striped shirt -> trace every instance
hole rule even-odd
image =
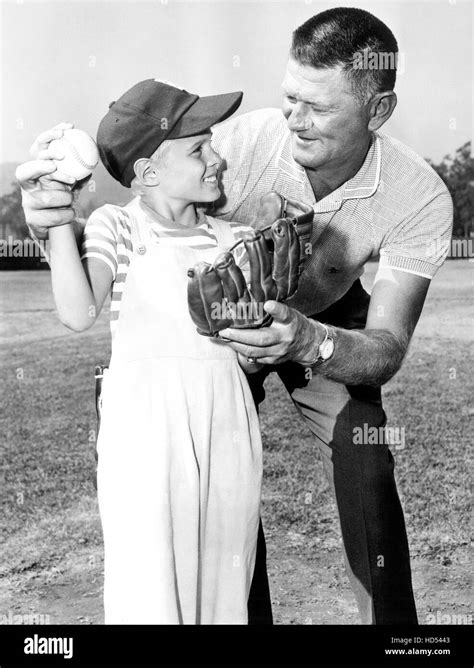
[[[363,164],[357,174],[323,199],[316,200],[304,168],[294,161],[291,150],[291,135],[281,109],[262,109],[230,119],[214,127],[212,142],[214,148],[228,164],[223,176],[224,196],[211,213],[228,220],[237,220],[248,225],[255,225],[260,196],[274,189],[286,197],[310,203],[316,212],[312,242],[313,251],[301,279],[297,295],[288,303],[309,316],[321,312],[344,295],[355,280],[361,276],[367,261],[379,258],[379,270],[385,266],[429,278],[433,277],[447,255],[452,232],[452,200],[444,184],[428,163],[407,146],[381,132],[373,133],[371,144]]]
[[[115,335],[121,300],[133,251],[130,219],[127,211],[131,208],[135,216],[139,215],[144,217],[153,235],[158,237],[163,248],[168,243],[175,245],[177,241],[185,246],[203,250],[217,247],[218,243],[212,227],[203,211],[198,208],[198,223],[194,228],[183,227],[177,228],[168,220],[150,208],[137,197],[124,207],[107,204],[94,211],[89,218],[85,226],[81,249],[81,260],[87,258],[95,258],[105,263],[112,272],[110,319],[112,338]],[[237,264],[248,280],[248,258],[242,243],[234,252]],[[229,222],[236,241],[252,231],[250,227],[237,223]]]

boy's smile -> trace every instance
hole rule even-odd
[[[219,167],[222,161],[220,157],[213,149],[211,145],[211,131],[203,134],[190,137],[174,139],[169,141],[164,159],[157,164],[157,174],[160,191],[169,198],[179,200],[191,202],[211,202],[216,200],[220,195],[217,176]]]

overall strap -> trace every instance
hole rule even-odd
[[[135,252],[139,246],[142,246],[150,240],[151,234],[147,226],[142,225],[140,221],[140,217],[137,212],[132,200],[123,210],[128,219],[130,226],[131,239],[133,252]]]
[[[132,202],[124,208],[125,213],[127,216],[130,224],[132,247],[134,251],[139,247],[149,242],[152,237],[151,231],[148,227],[141,224],[140,218],[132,201]],[[226,220],[218,220],[206,215],[206,220],[211,226],[216,237],[218,246],[223,250],[227,250],[236,243],[236,239],[231,226]]]
[[[131,241],[132,245],[132,250],[136,249],[139,242],[139,238],[140,236],[138,231],[136,218],[133,213],[129,207],[126,208],[126,213],[130,226]]]
[[[207,220],[210,224],[212,228],[217,240],[218,246],[224,250],[228,250],[236,241],[231,225],[227,221],[223,220],[217,220],[207,215]]]

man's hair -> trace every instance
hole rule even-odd
[[[319,68],[330,68],[340,65],[349,80],[354,94],[361,104],[365,104],[375,93],[394,89],[395,84],[398,44],[391,30],[381,21],[370,13],[362,9],[341,7],[327,10],[312,17],[294,31],[290,53],[293,58],[301,64]]]

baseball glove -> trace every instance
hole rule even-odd
[[[226,327],[243,328],[255,328],[269,325],[273,319],[262,307],[267,300],[285,301],[295,294],[307,255],[306,249],[312,233],[313,208],[301,205],[302,214],[291,218],[286,216],[287,201],[277,193],[271,191],[261,199],[262,218],[258,218],[258,229],[218,256],[212,265],[202,261],[188,271],[188,305],[190,314],[199,334],[213,337]],[[237,265],[233,252],[239,245],[244,245],[249,261],[250,279],[248,285],[241,270]],[[274,221],[271,225],[264,225],[272,216]]]

